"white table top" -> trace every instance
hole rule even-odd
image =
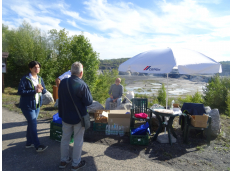
[[[180,108],[173,108],[173,110],[165,109],[154,109],[154,111],[161,113],[163,113],[175,115],[181,115],[182,114],[182,110],[181,112]],[[153,117],[156,115],[153,113],[152,116]]]

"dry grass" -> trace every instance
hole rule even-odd
[[[20,96],[17,93],[17,89],[11,88],[12,87],[7,87],[4,89],[4,93],[2,95],[2,107],[4,107],[11,111],[12,111],[23,114],[22,113],[21,110],[19,107]],[[52,118],[52,116],[58,112],[58,109],[53,107],[55,103],[51,103],[47,105],[43,105],[40,110],[39,118]]]

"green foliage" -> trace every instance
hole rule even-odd
[[[177,98],[177,102],[178,100],[180,104],[183,105],[183,103],[205,103],[203,102],[203,98],[202,94],[197,91],[194,95],[186,95],[186,97],[184,98],[181,97]]]
[[[160,105],[165,106],[166,106],[166,91],[165,86],[163,83],[161,89],[158,90],[158,94],[157,98]]]
[[[18,29],[14,30],[8,30],[7,26],[3,25],[3,40],[4,50],[9,52],[9,56],[7,59],[7,73],[5,77],[5,82],[6,86],[17,87],[22,76],[26,74],[30,71],[28,67],[28,63],[33,60],[39,61],[41,65],[41,69],[39,74],[44,80],[46,87],[50,91],[52,91],[52,87],[55,83],[55,79],[66,71],[70,70],[72,63],[79,61],[84,65],[84,71],[83,80],[88,84],[90,89],[94,90],[96,81],[98,76],[96,76],[99,65],[98,53],[94,51],[88,39],[83,36],[85,35],[76,35],[69,37],[65,29],[58,31],[54,29],[49,31],[49,35],[48,36],[40,31],[39,29],[33,27],[28,23],[24,21]]]
[[[194,103],[203,103],[204,102],[202,94],[197,91],[193,96],[192,94],[191,101]]]
[[[218,62],[222,65],[222,73],[220,73],[221,77],[223,74],[225,76],[229,76],[230,74],[230,61],[220,61],[222,62]]]
[[[158,104],[158,100],[156,99],[149,99],[148,102],[148,108],[152,107],[154,104]]]
[[[205,95],[204,96],[204,103],[212,108],[216,108],[219,109],[220,113],[224,113],[226,111],[228,107],[226,101],[227,101],[227,97],[230,91],[230,78],[224,77],[222,78],[218,75],[214,75],[208,82],[208,83],[203,91]]]
[[[41,31],[36,28],[32,28],[31,25],[24,21],[18,29],[4,32],[5,37],[3,45],[6,45],[5,49],[7,49],[9,53],[7,60],[7,72],[5,82],[7,86],[17,87],[22,76],[29,72],[28,63],[33,60],[40,62],[42,66],[40,74],[44,79],[46,84],[50,83],[49,77],[52,77],[52,72],[50,64],[51,62],[49,56],[49,50],[47,47],[47,42],[46,38],[42,35]]]
[[[118,72],[119,71],[115,70],[110,71],[106,70],[103,72],[104,73],[99,75],[97,80],[95,84],[95,89],[93,91],[91,90],[92,95],[94,100],[95,100],[102,104],[105,104],[106,99],[110,96],[109,95],[108,93],[111,85],[115,83],[116,78],[118,78]],[[125,88],[125,80],[123,79],[121,79],[121,83]]]
[[[8,52],[8,47],[9,39],[8,41],[10,34],[10,30],[9,30],[7,25],[2,24],[2,52]]]
[[[98,54],[93,49],[88,39],[84,37],[84,35],[83,34],[79,35],[75,35],[71,37],[68,37],[68,32],[65,31],[65,29],[61,30],[58,33],[57,30],[53,29],[54,30],[49,31],[49,39],[53,41],[51,45],[54,57],[56,58],[56,69],[55,76],[57,77],[67,71],[71,69],[71,65],[75,62],[78,61],[82,63],[84,68],[83,80],[86,82],[91,90],[94,91],[95,85],[97,78],[97,71],[99,67],[99,63]]]
[[[88,39],[83,36],[85,35],[76,35],[72,37],[71,44],[72,59],[68,59],[73,62],[72,63],[76,61],[79,61],[83,64],[84,68],[84,72],[83,79],[88,85],[92,92],[95,87],[97,78],[97,71],[99,68],[99,64],[98,53],[94,52],[92,47]]]
[[[134,97],[139,98],[148,98],[150,97],[146,94],[135,94]]]
[[[102,60],[100,60],[100,64],[99,68],[102,69],[118,69],[119,65],[128,60],[130,58],[120,58],[118,59],[114,59],[106,60],[108,59]]]
[[[230,116],[230,90],[229,90],[227,95],[226,102],[227,107],[225,113],[225,115]]]

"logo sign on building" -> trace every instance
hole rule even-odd
[[[148,66],[143,69],[146,71],[160,71],[160,68],[153,68],[150,66]]]

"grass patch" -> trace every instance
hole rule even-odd
[[[205,148],[207,148],[207,145],[201,145],[203,146],[198,146],[197,145],[196,150],[201,152],[204,151]]]
[[[138,92],[143,92],[142,88],[139,88],[137,89],[134,90]]]
[[[171,157],[172,159],[172,154],[165,152],[162,154],[168,157]]]
[[[20,96],[17,93],[17,89],[9,87],[7,87],[4,89],[4,93],[2,93],[2,107],[6,108],[11,111],[12,111],[23,114],[22,113],[21,110],[19,107]],[[57,113],[58,113],[58,109],[54,107],[55,102],[47,105],[43,105],[40,109],[40,113],[38,117],[39,118],[52,118],[53,115]]]

